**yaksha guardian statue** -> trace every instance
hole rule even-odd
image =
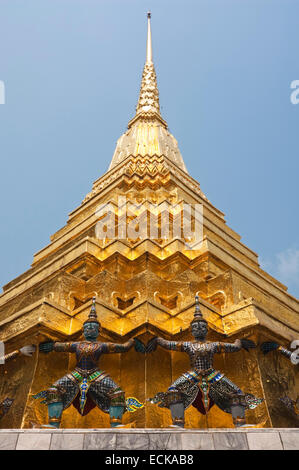
[[[28,356],[30,357],[35,351],[36,347],[33,345],[27,345],[17,350],[16,350],[2,357],[0,357],[0,364],[4,364],[7,362],[12,360],[21,355]],[[14,400],[14,399],[7,397],[1,402],[0,403],[0,419],[8,412]]]
[[[76,354],[77,364],[74,370],[57,381],[48,389],[36,394],[33,398],[44,398],[43,403],[48,404],[48,411],[49,423],[47,427],[59,428],[63,411],[72,404],[83,417],[96,406],[104,412],[109,413],[111,427],[121,426],[123,413],[127,410],[132,412],[143,406],[138,400],[132,397],[126,400],[124,391],[112,380],[108,374],[98,368],[98,362],[102,354],[127,352],[135,343],[135,349],[139,352],[143,352],[143,344],[136,339],[131,339],[124,344],[106,343],[98,342],[97,339],[101,325],[97,318],[95,303],[94,297],[88,320],[84,321],[83,332],[86,341],[69,343],[51,342],[41,343],[39,348],[42,353],[57,352],[67,352]]]
[[[153,339],[148,343],[147,352],[153,351],[158,345],[165,349],[184,352],[190,356],[191,370],[182,374],[169,388],[167,392],[160,392],[148,400],[162,407],[170,408],[173,422],[172,427],[184,427],[184,411],[192,404],[201,414],[207,414],[210,408],[215,404],[226,413],[231,413],[236,427],[245,425],[245,409],[253,409],[263,401],[249,393],[245,393],[222,373],[214,369],[213,364],[214,355],[222,352],[231,353],[239,351],[243,348],[247,350],[256,346],[251,340],[238,339],[233,343],[211,342],[206,341],[208,326],[200,311],[199,297],[195,296],[195,313],[191,325],[192,331],[195,341],[183,342],[168,341],[158,337]]]
[[[299,340],[294,340],[290,347],[293,349],[297,348],[294,352],[287,349],[275,342],[263,342],[260,347],[264,355],[265,355],[272,351],[277,351],[283,356],[290,360],[291,363],[298,367],[299,361]],[[286,395],[282,397],[281,396],[280,401],[297,420],[299,423],[299,396],[298,394],[295,400]]]

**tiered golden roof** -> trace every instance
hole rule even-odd
[[[35,254],[31,268],[5,286],[0,299],[0,316],[1,338],[6,343],[7,352],[25,343],[37,343],[48,338],[67,341],[81,338],[83,323],[87,317],[92,299],[96,295],[97,313],[102,326],[102,339],[124,341],[136,335],[145,341],[156,334],[175,339],[190,339],[190,322],[193,317],[195,295],[199,295],[202,312],[209,323],[211,339],[234,338],[241,335],[249,336],[257,342],[271,338],[287,346],[290,341],[299,337],[299,317],[298,300],[287,293],[287,288],[260,268],[257,255],[241,242],[239,235],[226,225],[223,213],[212,205],[202,192],[199,183],[188,174],[175,138],[170,134],[160,113],[159,96],[152,54],[150,19],[148,15],[147,53],[136,114],[129,123],[127,132],[119,139],[108,172],[94,182],[92,189],[80,206],[70,213],[67,224],[51,237],[51,243]],[[281,376],[288,374],[288,394],[294,394],[299,385],[298,373],[283,358],[263,357],[258,351],[239,353],[238,369],[235,358],[219,355],[217,366],[240,386],[260,397],[266,397],[265,404],[250,412],[249,422],[265,422],[266,426],[287,427],[290,423],[277,410],[276,403],[281,393]],[[66,354],[46,356],[36,354],[34,359],[6,364],[6,380],[1,385],[2,395],[15,397],[15,413],[8,414],[1,422],[2,427],[30,427],[30,422],[45,422],[46,409],[31,399],[31,395],[46,387],[73,368],[73,359]],[[126,391],[142,400],[169,386],[173,379],[188,368],[188,359],[174,353],[160,350],[148,356],[137,356],[133,350],[117,359],[108,355],[101,364]],[[112,214],[118,228],[127,203],[134,207],[127,218],[138,223],[145,218],[152,216],[160,235],[154,239],[149,237],[134,240],[127,237],[108,236],[101,240],[95,235],[99,218],[98,206],[107,206],[106,217]],[[161,234],[164,213],[173,220],[181,215],[185,204],[201,204],[203,208],[203,240],[198,249],[189,250],[184,239],[172,236],[166,239]],[[186,413],[187,427],[231,427],[230,417],[214,407],[207,418],[190,409]],[[62,427],[99,427],[108,425],[107,417],[94,410],[83,419],[71,408],[65,411]],[[161,409],[147,406],[134,417],[139,427],[159,427],[168,424],[168,415]]]

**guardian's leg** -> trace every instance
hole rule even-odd
[[[53,387],[47,390],[47,396],[46,400],[48,407],[48,425],[44,425],[43,427],[50,427],[59,428],[60,426],[61,419],[63,410],[63,404],[60,391],[55,387]]]
[[[235,427],[238,427],[246,425],[245,412],[246,407],[245,396],[244,394],[233,394],[231,398],[231,412],[233,420]]]
[[[173,422],[172,426],[175,427],[184,427],[184,409],[185,411],[182,395],[177,389],[171,387],[171,388],[168,389],[167,395],[167,399],[170,411],[171,411],[172,421]]]
[[[125,398],[125,394],[117,384],[107,375],[106,376],[94,381],[91,385],[89,391],[91,397],[97,406],[105,412],[109,413],[110,419],[110,423],[111,427],[121,426],[122,422],[122,417],[125,411],[126,407]]]
[[[110,392],[110,398],[111,398],[109,410],[110,419],[110,423],[111,427],[115,427],[123,425],[122,424],[122,417],[124,413],[125,409],[125,393],[118,387],[117,387]]]
[[[8,412],[14,400],[9,398],[5,398],[0,404],[0,419]]]

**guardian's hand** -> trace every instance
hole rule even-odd
[[[39,351],[43,353],[48,353],[52,351],[53,351],[54,347],[54,342],[52,341],[50,342],[44,342],[39,344]]]
[[[247,351],[249,351],[249,349],[256,348],[257,346],[252,340],[244,339],[240,339],[242,348],[246,350]]]
[[[146,348],[142,341],[138,340],[140,339],[134,338],[135,347],[135,351],[140,353],[144,353],[146,352]]]
[[[262,351],[264,354],[265,355],[271,351],[276,350],[277,350],[279,346],[280,345],[274,342],[263,342],[260,347]]]
[[[146,347],[146,352],[150,353],[156,350],[157,346],[157,341],[158,337],[155,337],[151,339],[148,343]]]
[[[26,345],[20,349],[20,352],[22,355],[31,357],[34,352],[35,352],[36,348],[36,346],[34,345]]]

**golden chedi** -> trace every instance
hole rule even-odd
[[[233,342],[238,338],[250,339],[256,343],[274,342],[286,348],[299,336],[299,301],[289,294],[286,287],[260,268],[257,255],[241,242],[239,235],[226,225],[223,213],[213,206],[201,190],[199,183],[188,174],[176,140],[170,133],[160,111],[156,74],[152,58],[150,14],[148,24],[147,52],[136,113],[124,135],[119,138],[108,172],[94,182],[92,189],[80,206],[70,213],[67,224],[52,236],[50,244],[35,254],[31,268],[4,286],[0,299],[0,338],[5,344],[5,354],[17,350],[26,344],[36,345],[46,341],[66,342],[83,340],[82,329],[95,295],[97,314],[102,326],[99,341],[125,343],[136,336],[145,344],[156,335],[170,341],[188,341],[192,339],[190,324],[194,316],[195,296],[199,296],[200,309],[209,326],[208,341]],[[248,352],[243,350],[234,355],[222,352],[215,357],[215,369],[220,370],[242,389],[265,401],[247,413],[247,423],[267,427],[295,427],[293,417],[286,412],[279,398],[287,395],[295,401],[299,387],[298,367],[276,351],[264,355],[259,347]],[[37,349],[32,357],[19,357],[1,365],[0,401],[6,397],[14,398],[11,408],[0,421],[1,428],[29,428],[47,422],[47,407],[34,400],[33,395],[46,388],[75,367],[75,358],[69,352],[42,354]],[[129,352],[103,356],[101,366],[128,396],[133,396],[144,402],[159,391],[164,390],[189,367],[188,355],[158,348],[150,354],[137,354],[133,348]],[[123,422],[128,425],[152,428],[167,427],[171,422],[168,410],[149,403],[134,414],[126,413]],[[191,405],[185,412],[185,428],[233,427],[231,416],[215,406],[205,416]],[[109,416],[95,408],[83,417],[71,405],[63,414],[61,428],[94,428],[109,427]],[[186,235],[182,229],[186,208],[190,208],[189,219],[192,230]],[[202,229],[199,240],[193,240],[196,225]]]

